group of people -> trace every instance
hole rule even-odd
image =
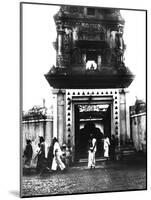
[[[35,155],[33,159],[33,153],[31,142],[31,140],[27,140],[26,143],[26,147],[24,151],[25,162],[24,163],[29,166],[30,166],[31,162],[32,159],[37,161],[36,169],[37,173],[43,174],[44,173],[51,170],[54,171],[56,171],[59,167],[62,171],[66,169],[65,163],[62,161],[63,153],[63,152],[60,146],[56,137],[54,138],[53,139],[52,144],[49,148],[49,150],[47,150],[47,145],[43,137],[39,137],[39,141],[38,146],[36,151],[36,155]]]
[[[110,157],[111,160],[115,160],[115,150],[117,145],[117,141],[114,135],[113,134],[110,140],[107,136],[104,137],[103,142],[104,157],[105,157],[108,161]],[[95,156],[97,148],[97,141],[94,135],[92,134],[90,134],[89,144],[88,157],[88,168],[93,169],[95,168]]]
[[[23,155],[25,159],[24,164],[30,166],[32,158],[35,160],[37,161],[36,169],[37,173],[43,174],[44,172],[52,170],[52,171],[56,171],[59,167],[62,172],[66,169],[66,165],[68,165],[69,161],[68,159],[68,163],[66,158],[70,155],[67,155],[66,147],[65,145],[65,149],[61,149],[61,148],[56,137],[54,138],[53,139],[52,144],[49,148],[49,150],[47,149],[47,145],[43,137],[39,137],[39,141],[38,146],[36,152],[36,156],[33,157],[33,151],[31,143],[31,140],[26,140],[26,147],[24,151],[24,155]],[[108,160],[109,158],[113,160],[115,159],[115,151],[117,144],[117,142],[114,135],[113,134],[110,140],[106,135],[103,140],[104,157]],[[88,168],[92,169],[95,168],[95,156],[97,149],[97,140],[95,136],[96,135],[90,134],[89,142],[88,157]]]

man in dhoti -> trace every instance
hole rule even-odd
[[[88,168],[92,169],[95,168],[95,160],[96,146],[96,138],[92,135],[94,134],[90,134],[89,146],[88,155]]]

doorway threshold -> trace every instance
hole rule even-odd
[[[88,162],[88,158],[83,158],[79,160],[79,163],[87,163]],[[105,161],[107,159],[103,157],[98,157],[100,158],[96,158],[96,162],[99,161]]]

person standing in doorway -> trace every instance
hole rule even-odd
[[[115,160],[115,154],[116,144],[116,140],[114,135],[111,136],[110,145],[110,156],[111,160]]]
[[[53,154],[54,158],[53,156],[52,167],[50,168],[54,171],[56,171],[59,166],[61,170],[62,171],[66,169],[64,168],[66,168],[64,163],[63,163],[61,159],[62,153],[62,151],[58,142],[57,138],[55,137],[53,140]]]
[[[94,134],[90,134],[89,144],[88,157],[88,168],[92,169],[95,168],[95,160],[96,146],[96,138],[92,135]]]
[[[108,137],[106,136],[105,135],[104,142],[104,156],[108,161],[109,157],[109,151],[110,141]]]

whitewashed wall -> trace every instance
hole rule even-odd
[[[146,149],[146,113],[139,113],[141,114],[136,114],[131,116],[131,125],[132,137],[134,145],[134,147],[135,147],[137,151],[144,151],[145,153]]]
[[[39,136],[43,136],[45,140],[48,149],[52,141],[53,135],[53,120],[52,118],[48,118],[48,119],[39,120],[35,120],[23,121],[22,126],[22,139],[23,153],[26,145],[26,140],[29,139],[31,140],[31,142],[33,150],[33,158],[31,164],[32,167],[35,167],[36,165],[36,160],[34,159],[36,155],[36,151],[38,147],[39,140]]]

